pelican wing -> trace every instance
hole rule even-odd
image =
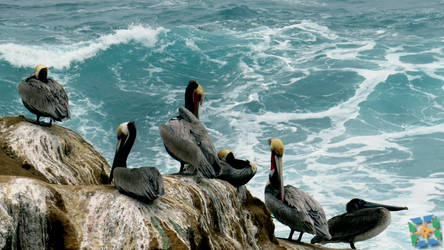
[[[303,215],[301,217],[305,223],[313,225],[317,234],[329,239],[331,237],[329,233],[327,220],[326,219],[325,213],[321,206],[317,201],[307,194],[301,190],[297,188],[290,185],[284,186],[284,202],[289,206],[297,210],[299,214]]]
[[[114,179],[114,183],[116,187],[120,192],[144,202],[148,202],[152,201],[161,195],[165,195],[162,177],[156,167],[126,168],[118,167],[113,170]]]
[[[65,118],[70,118],[69,105],[68,97],[62,86],[54,80],[48,79],[47,83],[42,82],[34,78],[29,78],[19,83],[18,90],[23,102],[28,109],[32,112],[47,117],[51,117],[54,119],[59,121]]]
[[[245,185],[255,174],[255,172],[252,167],[248,164],[249,167],[240,168],[235,168],[231,165],[225,162],[221,161],[220,160],[220,165],[221,169],[220,174],[217,178],[228,181],[231,184],[236,187],[238,187],[242,185]]]
[[[63,88],[61,84],[60,84],[56,81],[52,79],[48,79],[48,84],[52,90],[52,95],[57,105],[54,106],[55,111],[61,119],[65,118],[70,119],[69,102],[68,96]]]
[[[194,115],[184,108],[180,108],[179,113],[183,113],[186,115],[171,119],[167,123],[159,125],[159,131],[165,146],[170,154],[174,155],[174,158],[178,159],[183,162],[188,163],[195,167],[200,174],[208,178],[211,178],[217,176],[215,169],[219,172],[219,163],[216,151],[206,130],[198,119],[193,118]]]
[[[358,210],[352,213],[345,213],[341,215],[336,216],[332,218],[328,221],[329,229],[331,236],[332,236],[331,241],[349,242],[356,236],[364,233],[375,227],[378,223],[381,217],[383,212],[380,211],[381,208],[369,208]]]

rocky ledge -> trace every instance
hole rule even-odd
[[[0,175],[25,176],[39,179],[49,183],[58,184],[81,185],[90,185],[107,183],[110,171],[110,167],[104,158],[91,145],[75,132],[69,129],[56,125],[50,127],[40,126],[30,122],[30,120],[20,116],[14,117],[0,118]]]
[[[245,189],[238,190],[225,181],[201,178],[194,176],[163,175],[166,195],[148,204],[119,193],[112,185],[93,185],[106,181],[109,173],[109,165],[91,146],[73,131],[57,126],[49,128],[37,126],[28,122],[23,118],[4,118],[0,120],[1,145],[0,162],[0,248],[5,249],[327,249],[319,246],[307,244],[296,244],[283,240],[277,240],[274,235],[274,226],[269,212],[262,201],[254,197]]]

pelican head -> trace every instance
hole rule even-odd
[[[236,164],[236,162],[242,162],[242,166],[246,166],[247,163],[251,168],[253,173],[255,174],[257,170],[257,167],[255,163],[247,160],[245,161],[241,160],[237,160],[234,156],[234,154],[231,150],[227,149],[223,149],[218,152],[218,156],[219,160],[229,163],[231,165],[238,165],[234,167],[239,167],[240,164]]]
[[[273,138],[268,140],[269,146],[270,144],[271,158],[270,178],[270,183],[276,187],[278,187],[280,191],[281,200],[283,201],[284,199],[284,193],[283,172],[282,159],[284,152],[284,146],[281,140],[277,138]]]
[[[346,208],[347,212],[349,213],[354,212],[361,209],[368,208],[375,208],[380,207],[388,209],[390,211],[395,211],[406,210],[409,208],[405,207],[401,207],[386,205],[375,203],[370,202],[357,198],[355,198],[353,199],[347,203]]]
[[[117,129],[117,130],[116,134],[118,142],[117,140],[116,152],[120,150],[125,145],[129,138],[130,134],[130,127],[134,134],[136,132],[135,127],[135,122],[131,121],[132,122],[127,122],[121,123]]]
[[[39,80],[45,82],[47,82],[48,68],[44,65],[37,65],[35,68],[34,73],[32,75],[36,77]]]
[[[219,151],[218,154],[218,158],[223,161],[226,162],[227,160],[227,158],[229,154],[233,155],[234,158],[234,155],[232,151],[228,149],[223,149]]]
[[[185,94],[185,107],[189,110],[198,118],[199,118],[199,109],[200,105],[202,105],[204,98],[204,91],[202,87],[195,80],[191,80],[188,84]]]

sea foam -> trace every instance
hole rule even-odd
[[[106,51],[111,45],[125,44],[133,41],[142,44],[143,46],[150,47],[154,46],[158,40],[158,35],[169,30],[161,27],[155,28],[139,25],[132,25],[125,29],[120,29],[111,34],[103,35],[96,39],[91,41],[87,41],[71,44],[55,44],[33,45],[29,45],[10,43],[0,44],[0,59],[4,60],[17,67],[33,67],[38,64],[42,64],[57,69],[69,68],[73,62],[81,62],[93,57],[100,51]]]

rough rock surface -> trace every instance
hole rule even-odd
[[[141,202],[121,194],[110,185],[92,186],[76,186],[48,184],[42,181],[23,177],[0,176],[0,248],[46,249],[50,248],[89,249],[158,249],[185,249],[189,248],[206,249],[259,249],[270,248],[279,249],[278,243],[273,235],[274,227],[270,215],[261,201],[247,193],[247,198],[244,203],[239,199],[237,190],[225,181],[203,179],[196,177],[170,176],[165,175],[164,179],[166,195],[149,204]]]
[[[254,197],[245,188],[240,192],[225,181],[194,176],[163,175],[166,195],[148,204],[119,193],[112,185],[91,185],[106,181],[109,173],[109,167],[104,159],[85,141],[73,131],[57,126],[49,128],[37,126],[20,118],[0,118],[0,249],[327,249],[322,247],[306,244],[300,244],[276,239],[274,235],[274,226],[269,212],[262,201]]]
[[[316,245],[307,243],[295,243],[293,239],[293,241],[291,241],[284,239],[280,239],[279,237],[278,241],[280,246],[281,246],[288,250],[347,250],[350,248],[340,248],[342,249],[334,248],[335,249],[331,248],[324,247],[320,245]]]
[[[40,126],[32,123],[23,117],[7,117],[5,118],[0,118],[0,175],[26,176],[40,179],[49,183],[59,184],[80,185],[86,185],[106,183],[110,172],[110,167],[104,158],[87,142],[80,136],[72,130],[56,125],[50,127]]]
[[[49,184],[39,180],[24,177],[0,176],[0,248],[13,249],[188,249],[327,249],[322,247],[308,244],[296,244],[286,241],[278,240],[273,236],[274,228],[271,217],[263,202],[246,192],[246,199],[240,200],[238,191],[225,181],[187,176],[163,175],[166,195],[149,204],[144,203],[121,194],[112,185],[78,186]]]

